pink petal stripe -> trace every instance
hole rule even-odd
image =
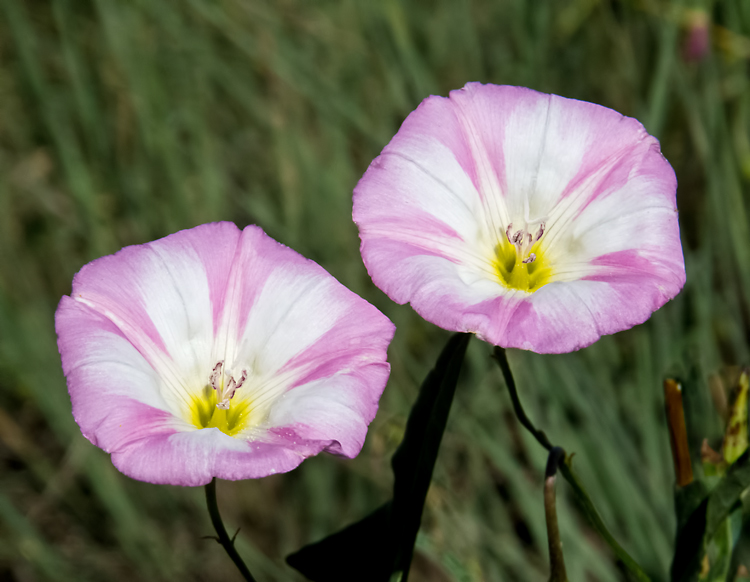
[[[184,430],[188,428],[169,412],[152,407],[125,396],[107,396],[106,411],[89,433],[83,433],[92,443],[110,453],[115,453],[129,448],[136,445],[140,442],[158,435],[168,436]]]
[[[256,301],[263,290],[271,274],[277,269],[283,269],[285,265],[304,264],[309,261],[297,253],[266,235],[260,227],[251,224],[242,231],[238,252],[234,260],[231,283],[227,291],[227,304],[232,306],[232,311],[225,314],[232,320],[233,334],[233,341],[240,342],[249,318]]]
[[[66,296],[62,298],[56,314],[56,329],[58,336],[58,345],[73,407],[73,414],[87,438],[94,439],[94,433],[103,422],[112,407],[112,398],[124,396],[157,409],[169,411],[169,407],[159,391],[160,380],[151,366],[112,322],[89,307]]]
[[[395,331],[395,326],[374,307],[346,289],[342,287],[332,293],[331,301],[347,303],[348,308],[329,330],[318,338],[314,343],[290,359],[279,373],[295,372],[299,374],[290,389],[311,382],[351,371],[374,362],[384,362],[387,349]],[[363,330],[369,331],[363,335]]]
[[[466,119],[462,117],[456,109],[455,104],[441,97],[431,96],[422,101],[416,110],[407,117],[398,133],[393,137],[380,156],[372,162],[371,167],[375,169],[386,160],[382,157],[391,154],[399,156],[407,153],[407,159],[425,160],[419,155],[424,147],[432,140],[436,140],[455,156],[457,162],[471,181],[476,191],[480,190],[483,177],[473,154],[474,138],[466,133]],[[504,128],[502,123],[497,123],[495,118],[485,118],[472,121],[490,133],[496,130],[501,137]],[[441,119],[439,124],[434,123],[434,119]],[[416,153],[415,159],[411,157],[410,153]]]
[[[310,442],[326,442],[328,452],[348,457],[355,457],[363,447],[368,425],[375,416],[379,399],[390,372],[390,366],[382,361],[359,367],[346,373],[316,380],[290,390],[271,410],[267,424],[280,432],[292,429],[296,435]]]
[[[238,343],[238,358],[255,359],[258,363],[257,372],[285,375],[292,370],[304,377],[339,355],[342,350],[348,350],[352,365],[366,364],[372,359],[385,361],[386,349],[394,330],[393,324],[374,307],[341,285],[321,267],[264,235],[251,243],[256,253],[240,256],[237,272],[243,274],[237,279],[245,282],[239,292],[240,312],[246,313],[246,318],[239,317]],[[299,383],[301,378],[297,377],[292,385]],[[260,289],[252,289],[256,285],[263,285]]]
[[[219,324],[221,314],[225,306],[229,276],[232,266],[236,261],[236,256],[241,250],[241,232],[233,222],[220,222],[201,225],[192,229],[180,231],[162,239],[146,245],[159,250],[167,262],[184,253],[190,253],[197,257],[204,273],[195,273],[196,277],[203,276],[207,279],[215,334]],[[179,281],[180,285],[190,281]]]
[[[204,341],[209,341],[211,334],[210,324],[216,327],[218,314],[222,312],[228,278],[240,232],[233,223],[212,223],[176,233],[163,239],[142,245],[126,247],[113,255],[100,258],[84,266],[74,279],[71,297],[85,303],[114,322],[155,368],[163,367],[166,359],[179,359],[177,354],[185,349],[182,335],[172,336],[181,329],[192,329],[192,335],[205,326],[202,321],[209,322]],[[195,293],[200,294],[203,288],[207,288],[209,301],[202,305],[192,298]],[[177,300],[165,303],[164,298],[174,296]],[[158,330],[161,321],[163,328]]]

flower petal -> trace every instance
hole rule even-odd
[[[227,435],[215,428],[185,432],[170,432],[154,433],[122,449],[112,453],[113,464],[123,473],[133,478],[151,483],[190,486],[206,485],[214,477],[229,480],[256,478],[289,471],[297,467],[306,458],[322,451],[325,447],[325,443],[316,442],[311,445],[300,441],[292,447],[285,439],[278,438],[278,443],[268,442],[254,442],[237,439]]]
[[[133,345],[111,321],[91,308],[66,296],[62,298],[56,314],[56,326],[59,338],[58,342],[72,403],[74,416],[85,437],[106,450],[118,445],[102,434],[101,429],[111,425],[121,425],[128,414],[122,403],[145,407],[155,412],[148,420],[140,419],[135,423],[126,422],[124,431],[114,438],[119,443],[130,438],[131,433],[141,431],[143,425],[153,422],[160,423],[173,416],[159,389],[160,379],[155,371]]]
[[[248,366],[252,412],[250,432],[304,422],[304,409],[289,412],[303,392],[331,409],[330,414],[339,415],[338,428],[305,431],[304,437],[347,443],[341,453],[353,457],[361,448],[367,424],[374,418],[378,401],[386,382],[389,368],[385,361],[387,348],[395,329],[392,323],[374,307],[341,285],[321,267],[268,237],[258,227],[248,227],[244,232],[230,288],[236,286],[235,301],[242,316],[231,319],[238,327],[228,335],[236,337],[236,346],[223,357],[228,361]],[[349,393],[345,396],[327,399],[345,385]],[[279,406],[288,412],[277,413],[275,406]]]
[[[474,313],[483,312],[481,316],[475,316],[472,322],[481,338],[497,345],[497,338],[502,338],[504,346],[530,350],[540,353],[565,353],[588,346],[604,335],[611,334],[644,322],[657,309],[673,296],[674,290],[664,285],[665,281],[657,276],[645,276],[635,280],[631,274],[626,274],[614,284],[593,279],[549,284],[535,292],[531,297],[509,302],[502,297],[482,305],[473,305],[467,310]],[[509,314],[504,321],[491,316],[498,310],[504,310]]]
[[[346,373],[338,373],[306,383],[293,389],[271,409],[268,420],[275,434],[286,435],[287,440],[326,443],[325,448],[327,452],[352,458],[359,453],[364,443],[367,427],[375,415],[380,394],[390,372],[389,366],[384,363],[373,363]]]
[[[230,269],[241,233],[233,223],[214,223],[196,227],[144,245],[126,247],[114,255],[102,257],[84,266],[74,279],[71,297],[109,319],[145,358],[161,377],[163,397],[174,407],[180,406],[197,388],[186,384],[186,380],[201,375],[211,361],[215,322],[222,310]]]
[[[471,83],[448,98],[428,97],[407,119],[355,188],[353,217],[360,230],[362,257],[374,282],[396,302],[409,303],[423,318],[449,330],[475,332],[494,344],[546,352],[568,351],[588,345],[600,337],[638,324],[682,289],[685,277],[675,202],[676,183],[673,171],[660,152],[658,143],[637,121],[600,106],[519,88]],[[540,245],[552,275],[534,292],[511,288],[497,273],[497,250],[511,224],[530,233],[545,225]]]

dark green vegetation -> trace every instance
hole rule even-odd
[[[350,194],[359,177],[422,97],[446,93],[472,80],[521,85],[602,104],[642,120],[675,168],[689,282],[682,294],[645,324],[574,354],[544,357],[512,350],[509,357],[526,411],[553,442],[576,454],[575,467],[614,536],[655,580],[666,580],[674,541],[673,472],[660,383],[666,373],[683,377],[692,450],[697,454],[703,437],[719,438],[724,426],[709,397],[709,379],[750,361],[750,231],[748,185],[750,178],[750,4],[744,0],[705,1],[712,39],[710,56],[687,63],[680,48],[699,2],[654,0],[338,1],[164,0],[0,0],[0,580],[237,580],[233,565],[215,542],[200,537],[213,534],[201,490],[143,484],[119,475],[105,454],[84,440],[73,421],[55,344],[52,313],[78,268],[96,257],[205,222],[224,219],[261,225],[270,235],[319,262],[342,282],[380,307],[399,327],[389,355],[394,370],[363,453],[353,462],[320,455],[285,476],[218,485],[219,503],[230,533],[239,525],[238,548],[259,581],[300,579],[282,561],[287,554],[358,519],[385,502],[392,491],[390,462],[419,386],[449,336],[374,289],[361,262]],[[442,445],[417,544],[412,580],[545,580],[547,576],[542,483],[546,453],[517,423],[489,346],[473,340]],[[621,580],[609,553],[571,501],[567,484],[558,482],[558,510],[569,580]]]

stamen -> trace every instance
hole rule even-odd
[[[239,389],[243,384],[247,377],[247,373],[246,370],[243,370],[242,375],[239,382],[235,382],[234,378],[230,376],[230,380],[225,395],[225,399],[232,399],[237,389]]]
[[[213,389],[219,392],[221,388],[222,370],[224,362],[223,360],[217,363],[214,368],[210,376],[210,383]]]
[[[217,402],[216,407],[224,410],[228,410],[230,406],[230,401],[233,397],[235,393],[244,383],[247,378],[247,371],[243,369],[239,381],[235,380],[231,370],[224,367],[224,361],[222,360],[215,365],[210,376],[210,383],[212,387],[216,392],[216,396]],[[228,377],[228,382],[224,383],[224,376]]]
[[[496,249],[497,261],[496,266],[501,283],[508,288],[531,292],[548,283],[552,274],[552,270],[542,248],[542,243],[537,244],[546,232],[546,220],[542,219],[531,221],[527,219],[524,224],[524,228],[514,230],[513,223],[508,224],[505,230],[505,236],[510,246],[501,240]]]
[[[544,232],[546,226],[545,222],[542,222],[538,231],[535,237],[534,242],[538,241],[542,236]]]

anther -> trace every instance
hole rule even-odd
[[[225,398],[232,399],[237,389],[238,389],[242,386],[247,377],[247,371],[243,370],[242,374],[239,381],[235,382],[234,378],[230,376],[230,379],[225,397]]]
[[[545,228],[545,222],[542,222],[538,231],[535,237],[534,242],[538,241],[542,236],[544,232]]]
[[[247,371],[243,370],[238,382],[235,380],[231,370],[224,368],[224,361],[222,360],[216,364],[211,373],[210,378],[210,383],[212,387],[216,392],[217,408],[225,410],[228,410],[230,406],[230,401],[233,397],[236,391],[243,385],[247,378]],[[225,374],[229,380],[225,385],[224,378]]]
[[[536,260],[536,256],[535,253],[530,253],[528,257],[522,261],[522,263],[527,264],[532,263]]]
[[[213,369],[210,378],[210,383],[213,389],[219,392],[221,387],[222,371],[224,361],[222,360],[217,363]]]

